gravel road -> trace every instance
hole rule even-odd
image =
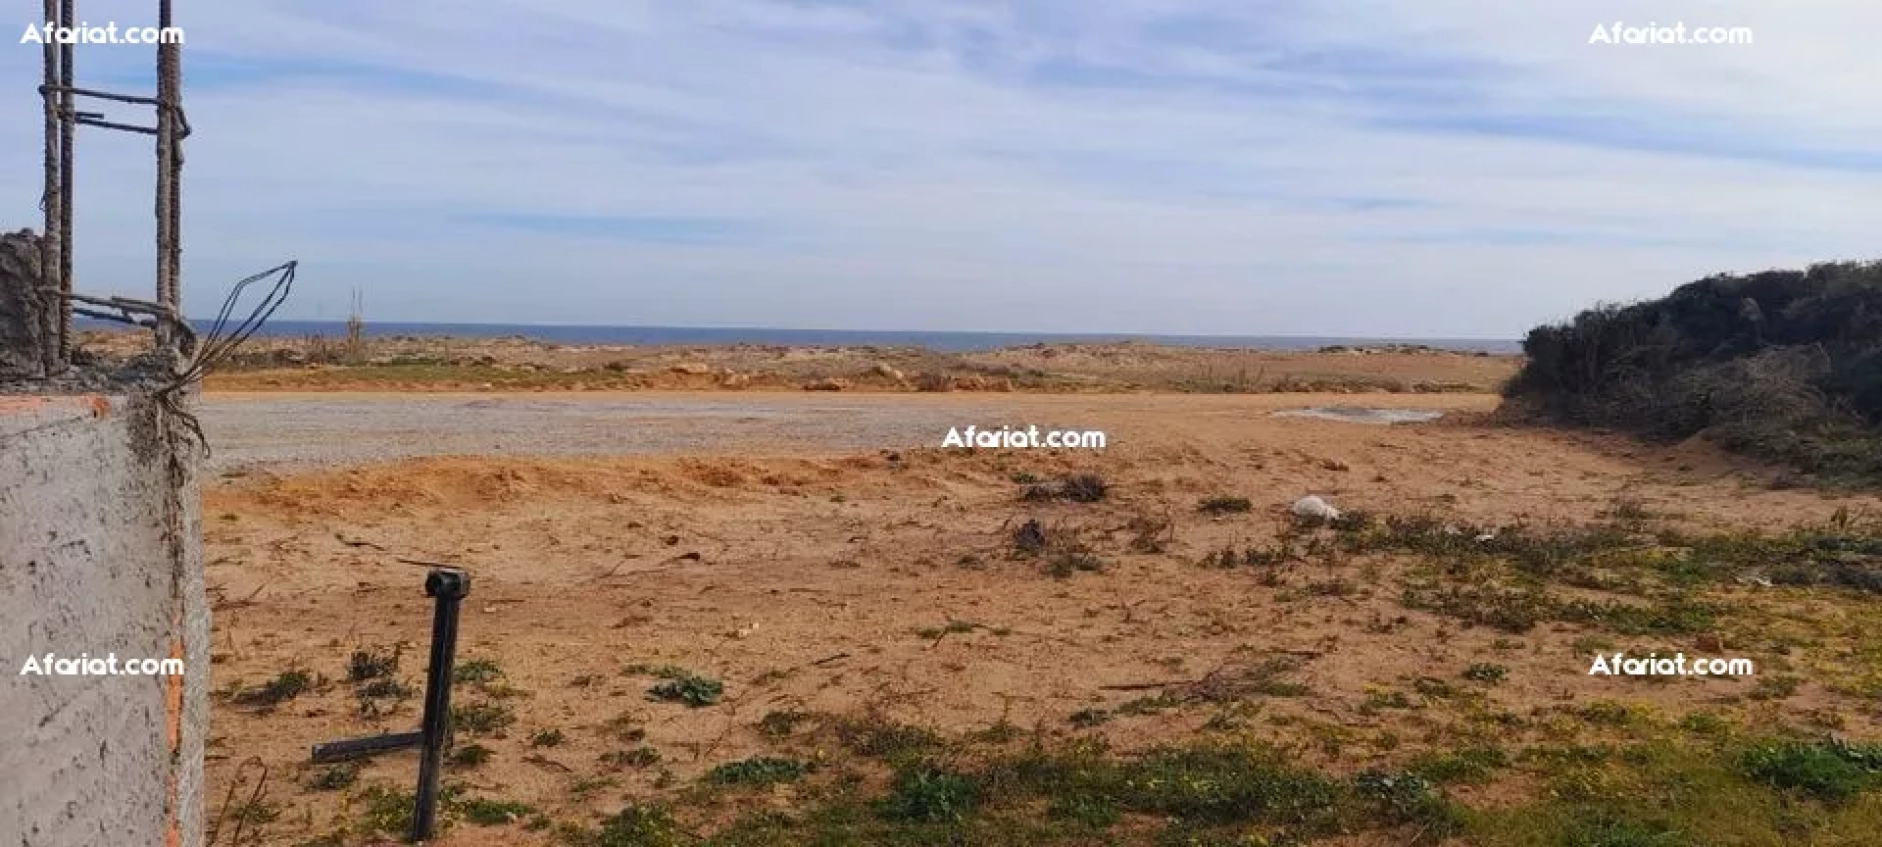
[[[292,395],[210,395],[201,403],[199,416],[212,445],[211,470],[218,471],[257,466],[312,466],[360,463],[429,455],[575,455],[804,450],[851,451],[938,444],[950,427],[992,421],[1006,404],[997,399],[945,402],[894,402],[894,398],[842,398],[823,395],[572,395],[431,395],[296,394]]]
[[[1368,395],[1363,408],[1344,408],[1351,398],[1313,395],[1174,395],[902,394],[599,392],[571,394],[220,393],[205,396],[198,413],[213,448],[210,469],[218,472],[259,466],[308,467],[352,464],[433,455],[567,455],[843,453],[940,445],[951,428],[967,426],[1107,431],[1114,446],[1213,417],[1238,438],[1275,414],[1311,412],[1366,427],[1398,420],[1427,420],[1447,410],[1493,406],[1488,395]],[[1329,422],[1298,419],[1288,426],[1325,427]]]

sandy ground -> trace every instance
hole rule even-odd
[[[218,453],[205,504],[210,583],[217,602],[214,687],[228,691],[300,667],[327,681],[270,711],[217,704],[210,771],[212,806],[234,787],[254,789],[235,769],[252,756],[271,768],[270,820],[248,830],[263,844],[301,844],[359,818],[346,793],[310,789],[309,744],[413,726],[416,700],[379,702],[369,717],[344,677],[353,650],[408,643],[402,678],[421,678],[428,609],[415,560],[456,563],[474,574],[461,654],[498,663],[502,684],[459,694],[512,711],[514,725],[476,740],[495,751],[491,762],[452,774],[474,794],[525,801],[556,819],[585,823],[630,801],[670,795],[713,765],[781,747],[757,728],[768,713],[871,714],[959,733],[1005,721],[1055,737],[1096,731],[1126,749],[1198,735],[1235,722],[1284,742],[1334,734],[1348,741],[1313,754],[1314,763],[1342,773],[1472,738],[1522,735],[1439,707],[1401,712],[1367,710],[1381,691],[1408,691],[1421,676],[1453,680],[1474,661],[1512,666],[1486,708],[1530,717],[1597,698],[1633,701],[1671,714],[1716,707],[1754,721],[1787,721],[1826,710],[1847,716],[1852,735],[1882,735],[1882,712],[1831,687],[1861,619],[1856,607],[1831,600],[1730,621],[1722,636],[1732,652],[1785,666],[1779,640],[1807,628],[1829,651],[1792,699],[1746,701],[1753,679],[1645,683],[1587,676],[1576,627],[1546,626],[1516,639],[1401,606],[1399,561],[1350,561],[1333,574],[1293,569],[1273,584],[1198,563],[1218,547],[1270,543],[1295,497],[1314,492],[1344,506],[1483,524],[1588,522],[1624,503],[1684,524],[1724,529],[1824,521],[1837,507],[1877,510],[1876,499],[1771,488],[1771,472],[1728,461],[1701,445],[1654,449],[1616,438],[1512,428],[1491,423],[1492,395],[1013,395],[642,394],[385,396],[210,394],[201,413]],[[1067,723],[1080,710],[1116,710],[1159,686],[1276,662],[1307,695],[1118,715],[1094,731]],[[1100,429],[1111,439],[1104,452],[939,450],[947,428],[971,424]],[[1104,567],[1058,579],[1010,551],[1013,529],[1028,518],[1088,546]],[[724,681],[725,699],[702,710],[649,701],[630,664],[675,665]],[[1271,416],[1278,409],[1360,403],[1446,411],[1439,422],[1387,426]],[[1100,472],[1114,487],[1101,503],[1024,502],[1018,479],[1076,472]],[[440,844],[549,844],[542,834],[461,826]],[[361,784],[408,785],[415,761],[406,753],[368,763]],[[1196,510],[1199,498],[1225,494],[1251,498],[1252,513],[1210,517]],[[645,746],[659,761],[629,765],[605,757]],[[530,736],[553,729],[569,739],[557,747],[532,747]],[[1356,589],[1323,596],[1306,588],[1337,577]],[[1166,521],[1153,546],[1137,543],[1140,528]]]

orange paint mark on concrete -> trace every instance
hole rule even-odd
[[[166,782],[167,816],[164,841],[166,847],[183,847],[180,770],[184,766],[181,755],[186,675],[165,676],[165,702],[166,732],[170,755]],[[182,636],[172,640],[170,657],[181,662],[186,654]],[[180,630],[184,626],[180,611],[173,621],[173,626]]]
[[[173,754],[180,751],[184,700],[184,676],[174,675],[165,678],[165,703],[168,746]],[[173,641],[170,657],[180,662],[184,657],[184,649],[181,638]]]
[[[106,417],[111,409],[109,397],[102,395],[71,395],[69,396],[18,396],[0,397],[0,415],[29,413],[58,405],[73,407],[87,411],[94,417]]]
[[[52,398],[33,396],[17,396],[13,397],[0,397],[0,414],[22,413],[39,409],[49,405]]]

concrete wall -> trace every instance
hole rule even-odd
[[[202,579],[200,500],[189,463],[176,464],[156,404],[140,396],[0,397],[0,757],[0,847],[55,847],[110,844],[196,847],[203,842],[202,758],[207,722],[209,623]],[[188,670],[184,677],[20,675],[28,656],[114,653],[121,659],[182,657]]]

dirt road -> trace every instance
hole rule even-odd
[[[939,446],[951,427],[1036,426],[1048,429],[1103,429],[1114,439],[1146,434],[1171,414],[1258,418],[1277,410],[1330,405],[1482,412],[1496,401],[1486,395],[1072,395],[909,394],[731,393],[721,391],[551,394],[212,393],[206,396],[199,415],[214,448],[211,464],[218,471],[255,466],[315,467],[444,455],[509,455],[542,456],[833,452]]]

